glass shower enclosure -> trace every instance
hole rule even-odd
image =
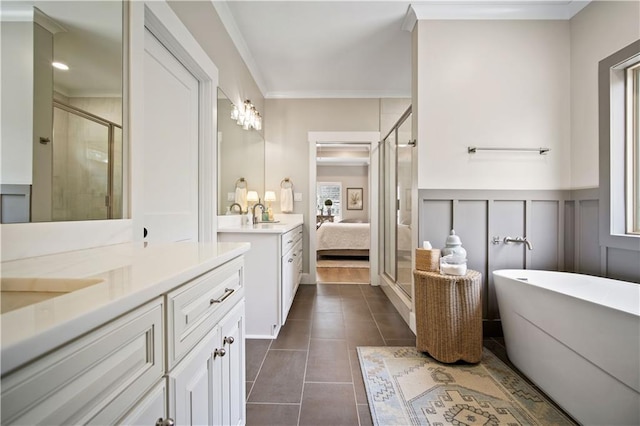
[[[383,241],[383,273],[403,293],[410,299],[412,298],[412,245],[411,241],[412,231],[412,202],[411,198],[412,182],[413,147],[411,125],[411,107],[409,107],[400,118],[383,140],[381,155],[381,183],[383,206],[382,211]]]
[[[65,103],[54,101],[53,118],[54,127],[53,136],[52,217],[55,221],[103,219],[118,219],[123,217],[123,138],[121,126],[106,119]]]

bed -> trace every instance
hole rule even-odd
[[[318,257],[325,256],[369,256],[370,240],[370,223],[356,223],[342,222],[338,223],[324,222],[317,230],[317,243],[316,247]]]

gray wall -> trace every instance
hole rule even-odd
[[[498,269],[533,269],[556,270],[598,275],[640,283],[640,252],[600,247],[598,237],[598,189],[576,191],[564,190],[435,190],[421,189],[419,193],[419,219],[418,241],[429,240],[435,248],[443,248],[450,229],[455,229],[467,251],[468,267],[481,272],[483,276],[483,319],[488,320],[498,319],[499,315],[491,272]],[[527,250],[523,244],[505,244],[501,241],[506,237],[526,236],[533,246],[533,250]],[[491,242],[494,236],[500,238],[498,245]]]
[[[574,243],[571,251],[566,253],[565,258],[573,261],[571,271],[603,276],[633,282],[640,283],[640,243],[635,250],[608,247],[606,243],[602,244],[599,240],[599,189],[571,190],[571,209],[572,215],[567,215],[566,222],[572,229],[572,235]]]

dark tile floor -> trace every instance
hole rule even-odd
[[[348,425],[372,425],[366,394],[356,350],[356,346],[415,346],[415,336],[379,287],[354,284],[300,285],[285,325],[276,340],[247,339],[246,373],[247,387],[247,425]],[[502,339],[488,339],[483,344],[502,359],[508,361]]]
[[[372,424],[356,351],[356,346],[415,345],[415,336],[379,287],[353,284],[321,284],[317,285],[300,285],[286,323],[276,340],[247,340],[247,425],[368,425]]]

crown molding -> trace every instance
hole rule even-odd
[[[246,42],[239,29],[231,11],[225,1],[221,1],[211,0],[212,3],[224,26],[244,62],[262,94],[266,94],[266,85],[264,81],[264,78]]]
[[[51,33],[56,34],[62,32],[67,32],[65,27],[36,7],[29,3],[15,3],[0,12],[0,22],[35,22]]]
[[[417,21],[424,20],[569,20],[590,3],[591,0],[524,1],[487,1],[436,1],[422,2],[410,5],[403,21],[402,30],[412,31]]]
[[[270,91],[265,94],[265,99],[356,99],[365,98],[369,99],[374,98],[411,98],[411,91],[391,91],[369,90],[331,91],[332,90],[325,91],[319,90],[321,91]]]

